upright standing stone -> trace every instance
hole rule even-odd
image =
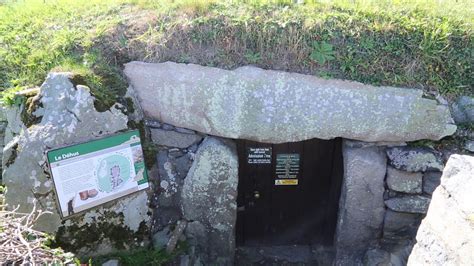
[[[238,159],[235,144],[212,137],[208,137],[203,142],[198,150],[193,164],[185,180],[182,193],[183,216],[190,222],[186,234],[192,246],[196,248],[197,255],[206,265],[233,265],[235,242],[234,228],[236,219],[238,172]]]
[[[349,265],[361,260],[367,247],[381,237],[385,209],[383,197],[384,189],[384,180],[386,172],[386,156],[384,148],[373,146],[360,147],[350,146],[346,140],[343,147],[344,167],[344,176],[341,194],[339,213],[336,236],[336,265]]]

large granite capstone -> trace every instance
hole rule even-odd
[[[271,143],[294,142],[313,138],[328,139],[339,137],[370,142],[379,141],[412,141],[422,139],[436,140],[454,133],[456,129],[447,106],[439,105],[435,100],[423,98],[421,90],[390,87],[376,87],[354,82],[338,80],[327,80],[307,75],[267,70],[246,66],[232,71],[190,64],[179,64],[170,62],[155,64],[139,62],[132,62],[125,65],[125,72],[146,116],[174,125],[221,137],[245,139]]]

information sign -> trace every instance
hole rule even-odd
[[[272,148],[270,147],[259,147],[257,148],[248,148],[248,164],[271,164],[272,152]]]
[[[147,174],[138,130],[88,142],[52,150],[47,153],[48,163],[49,163],[62,216],[66,217],[149,187]]]

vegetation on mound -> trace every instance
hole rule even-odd
[[[374,84],[422,88],[427,91],[436,91],[448,96],[473,93],[474,78],[472,74],[474,58],[473,10],[469,0],[447,1],[422,1],[418,0],[384,1],[306,1],[311,3],[300,5],[284,0],[275,1],[263,0],[231,1],[191,0],[160,1],[142,0],[79,0],[75,1],[57,0],[28,0],[0,5],[0,90],[25,86],[39,86],[50,69],[78,72],[87,79],[92,91],[101,102],[102,109],[109,107],[125,93],[126,83],[121,73],[122,64],[132,60],[152,62],[175,61],[232,69],[247,64],[253,64],[264,68],[298,72],[326,77],[348,79]]]
[[[124,93],[126,84],[121,74],[122,64],[131,60],[141,60],[151,62],[174,61],[230,68],[251,64],[270,69],[278,69],[322,76],[355,80],[368,83],[422,88],[426,90],[435,90],[447,95],[472,94],[473,80],[472,74],[473,50],[473,3],[469,1],[401,1],[391,5],[386,1],[373,2],[361,1],[338,1],[330,3],[291,4],[292,1],[234,1],[230,2],[203,0],[155,1],[139,0],[105,1],[93,0],[65,1],[37,1],[31,0],[0,5],[0,90],[22,86],[38,86],[51,69],[77,72],[86,77],[93,92],[109,106]]]

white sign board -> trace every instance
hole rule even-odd
[[[66,217],[149,187],[147,174],[138,130],[125,133],[89,142],[66,147],[49,151],[47,155],[54,183],[62,217]]]

